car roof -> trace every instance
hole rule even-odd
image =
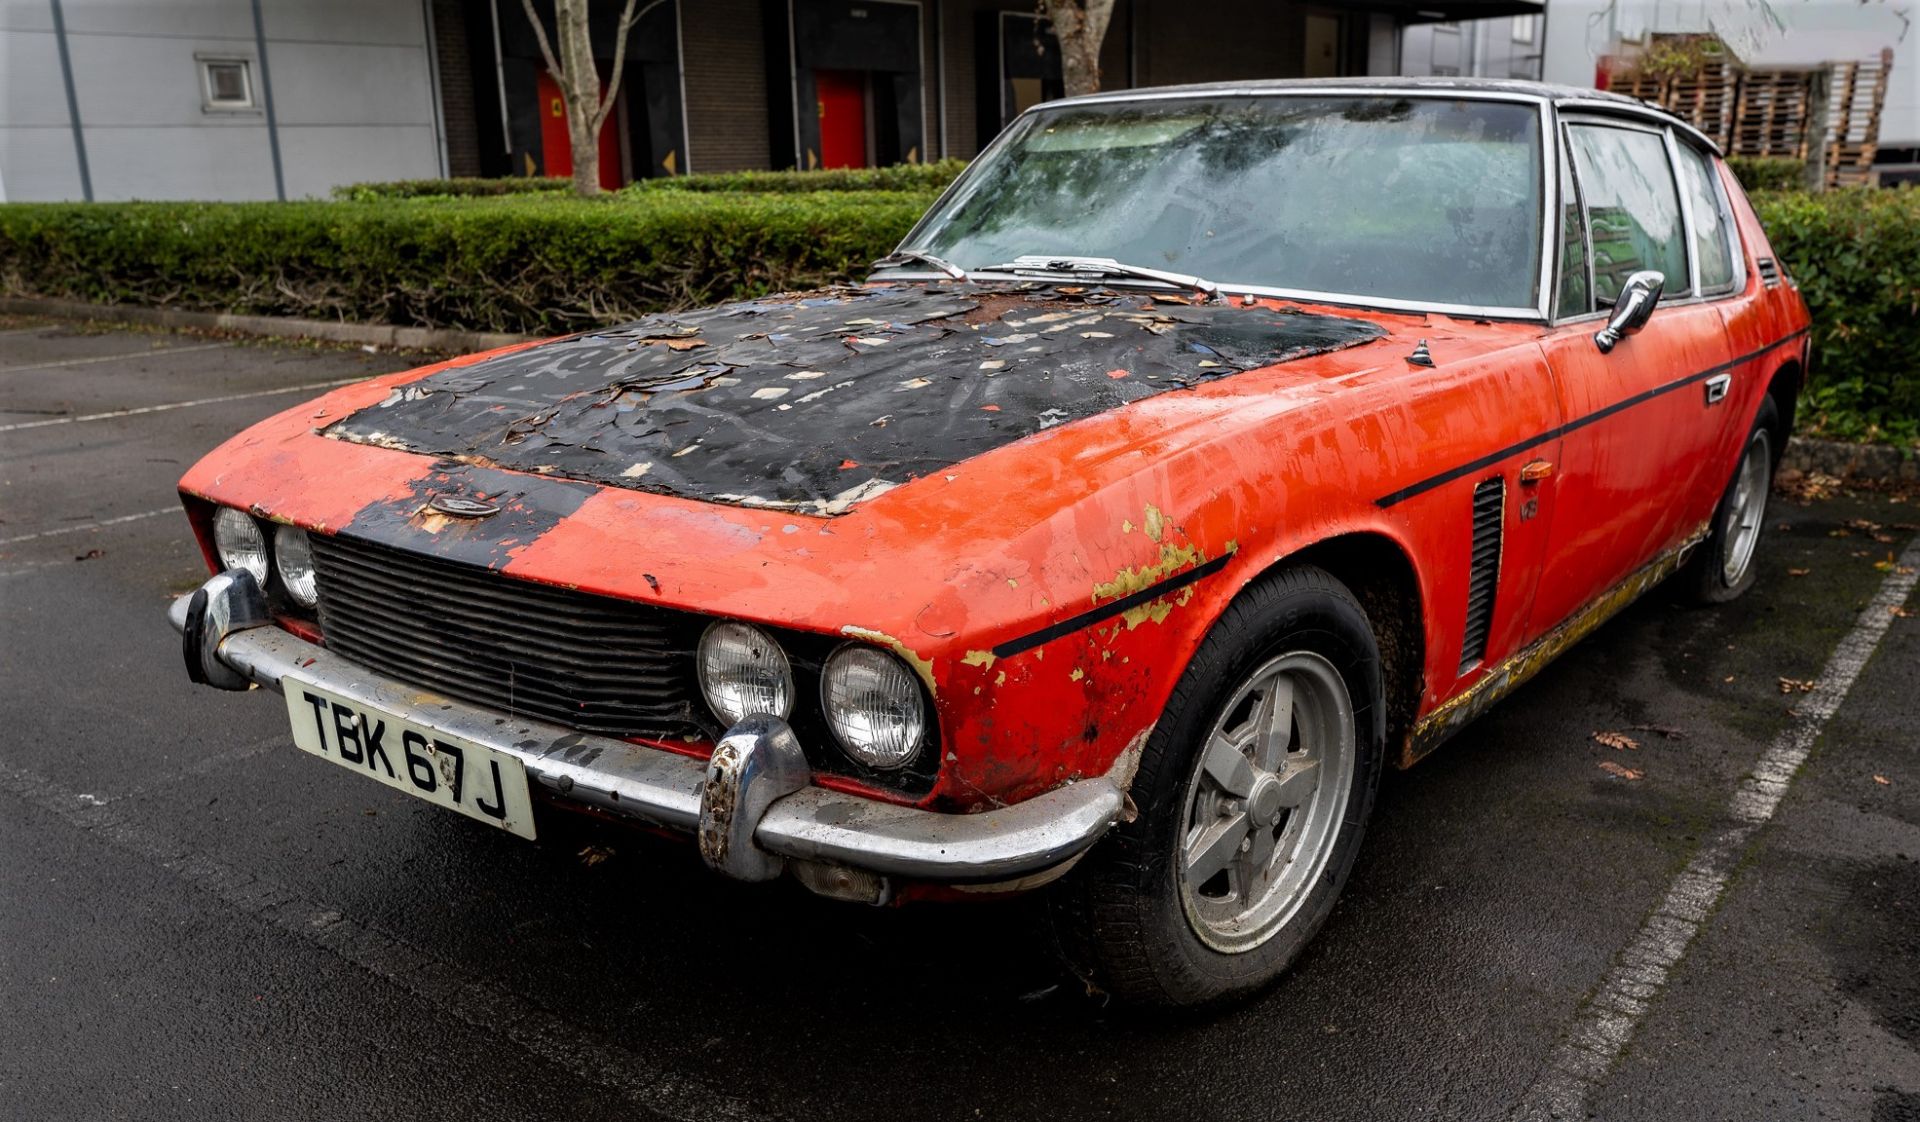
[[[1719,146],[1690,123],[1657,106],[1620,94],[1596,89],[1526,80],[1472,77],[1430,77],[1386,76],[1300,79],[1267,79],[1189,84],[1106,91],[1045,103],[1049,105],[1122,101],[1181,96],[1282,94],[1318,90],[1379,93],[1407,92],[1417,94],[1456,93],[1466,96],[1489,94],[1535,99],[1565,108],[1631,116],[1675,127],[1706,150],[1719,155]]]

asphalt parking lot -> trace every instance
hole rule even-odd
[[[1281,1119],[1502,1118],[1567,1114],[1615,1119],[1920,1119],[1920,596],[1910,599],[1920,503],[1873,495],[1775,496],[1754,592],[1718,611],[1681,610],[1659,592],[1637,604],[1428,761],[1388,780],[1359,867],[1330,923],[1290,976],[1249,1006],[1202,1018],[1115,1011],[1055,973],[1029,903],[875,911],[816,899],[789,885],[736,886],[706,875],[690,847],[571,824],[530,845],[352,776],[292,749],[279,699],[190,687],[164,608],[206,575],[172,491],[184,468],[231,433],[330,384],[412,365],[398,355],[0,320],[0,964],[0,1117],[17,1118]]]

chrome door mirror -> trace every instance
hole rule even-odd
[[[1645,325],[1663,293],[1665,279],[1663,274],[1654,270],[1636,271],[1628,277],[1617,299],[1606,326],[1594,335],[1594,343],[1603,354],[1610,353],[1622,339],[1639,331]]]

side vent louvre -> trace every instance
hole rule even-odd
[[[1780,271],[1776,260],[1771,257],[1762,257],[1757,260],[1758,271],[1765,287],[1771,288],[1777,286],[1780,282]]]
[[[1473,496],[1472,541],[1467,607],[1460,670],[1464,674],[1485,658],[1499,575],[1504,517],[1505,478],[1492,478],[1477,484]]]

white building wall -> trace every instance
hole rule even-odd
[[[276,191],[251,0],[61,0],[80,116],[95,199],[271,199]],[[425,4],[420,0],[262,0],[262,24],[287,197],[323,195],[336,185],[365,180],[436,176],[441,170]],[[0,179],[9,200],[76,199],[83,196],[48,0],[0,0]],[[205,109],[198,54],[245,58],[251,65],[257,108],[241,112]]]
[[[1640,41],[1649,33],[1717,32],[1742,59],[1756,66],[1784,66],[1876,58],[1883,46],[1895,51],[1879,143],[1884,147],[1920,145],[1920,12],[1908,3],[1885,0],[1798,0],[1763,4],[1741,0],[1548,0],[1547,38],[1544,75],[1547,81],[1592,86],[1600,56],[1613,52],[1619,40]]]
[[[1506,17],[1448,23],[1411,24],[1402,32],[1401,73],[1414,76],[1451,75],[1502,78],[1536,79],[1540,74],[1542,34],[1538,15],[1529,21]],[[1524,39],[1515,38],[1517,34],[1531,35]]]

